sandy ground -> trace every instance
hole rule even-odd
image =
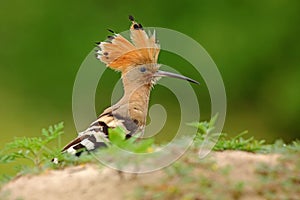
[[[117,171],[107,168],[99,168],[99,166],[88,164],[86,165],[70,167],[60,170],[53,170],[47,171],[39,175],[29,175],[18,177],[11,181],[1,189],[0,195],[0,199],[4,199],[45,200],[51,200],[55,199],[68,200],[87,199],[91,200],[96,199],[108,199],[112,200],[127,199],[133,199],[131,194],[139,185],[149,185],[154,184],[161,180],[164,176],[164,171],[157,171],[152,173],[139,175],[125,174],[120,175]],[[266,163],[271,165],[276,163],[279,155],[271,154],[267,155],[250,153],[237,151],[226,151],[224,152],[216,152],[211,155],[215,160],[218,166],[232,166],[234,169],[230,177],[241,180],[246,181],[253,179],[255,166],[261,162]]]

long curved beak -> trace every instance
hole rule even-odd
[[[157,77],[169,77],[176,78],[188,81],[196,84],[201,84],[197,81],[192,79],[185,76],[169,72],[159,70],[152,76]]]

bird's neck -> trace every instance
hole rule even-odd
[[[128,110],[128,114],[131,119],[137,121],[138,125],[140,126],[144,126],[146,122],[146,118],[148,110],[149,98],[151,87],[151,85],[147,84],[136,86],[135,84],[127,83],[128,84],[124,84],[124,95],[120,101],[119,103]]]

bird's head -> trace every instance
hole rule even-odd
[[[126,81],[126,84],[144,85],[148,85],[151,86],[155,85],[158,80],[162,77],[170,77],[185,80],[194,83],[199,84],[198,82],[188,77],[182,75],[164,71],[160,70],[159,69],[160,65],[155,63],[153,64],[145,64],[136,66],[122,75],[123,80]]]
[[[114,34],[112,36],[108,36],[108,40],[104,42],[98,43],[98,47],[101,49],[97,51],[97,58],[111,68],[122,72],[122,77],[125,84],[146,85],[153,86],[159,78],[164,77],[171,77],[186,80],[198,84],[198,82],[190,78],[186,77],[182,75],[172,73],[159,70],[160,65],[157,62],[158,57],[160,49],[160,46],[156,38],[155,32],[149,35],[146,33],[141,24],[137,23],[131,15],[129,18],[132,22],[130,29],[131,35],[130,35],[132,43],[119,34],[117,34],[110,30],[108,30]]]

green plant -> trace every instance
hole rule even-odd
[[[51,160],[51,156],[57,155],[57,149],[52,149],[47,146],[56,139],[60,142],[60,137],[63,133],[63,124],[62,122],[52,126],[47,129],[42,129],[42,137],[30,137],[32,138],[25,137],[19,138],[15,138],[14,141],[7,144],[0,154],[0,163],[9,163],[17,160],[18,159],[25,159],[30,161],[35,167],[40,168],[42,164],[47,160]]]
[[[108,144],[112,147],[122,148],[121,149],[129,151],[133,153],[146,153],[152,151],[154,145],[154,141],[152,138],[148,139],[139,140],[138,136],[133,136],[129,139],[125,140],[125,134],[124,130],[119,127],[117,127],[117,128],[109,130],[109,138],[111,143]]]
[[[232,138],[228,137],[229,136],[225,133],[220,133],[214,132],[215,126],[216,121],[218,116],[216,115],[209,121],[197,122],[193,123],[189,123],[189,125],[193,126],[198,128],[198,131],[194,140],[197,147],[200,143],[201,144],[207,140],[209,140],[214,143],[213,150],[217,151],[230,150],[239,150],[251,152],[255,152],[264,151],[266,150],[264,145],[265,141],[266,140],[255,140],[254,137],[246,138],[245,140],[244,135],[248,133],[245,131]]]
[[[279,139],[272,144],[267,144],[266,143],[265,148],[267,152],[278,153],[287,153],[300,152],[300,140],[296,140],[291,142],[290,144],[286,144],[283,140]]]
[[[220,138],[213,149],[219,151],[226,150],[239,150],[251,152],[257,152],[266,150],[264,148],[264,146],[265,140],[255,140],[254,137],[246,138],[242,137],[246,134],[247,134],[247,131],[245,131],[232,138],[229,138],[224,132],[220,137]]]
[[[99,151],[89,152],[83,152],[79,158],[75,156],[67,153],[61,153],[60,137],[63,133],[63,124],[62,122],[42,130],[41,137],[28,137],[16,138],[11,142],[5,145],[4,149],[0,153],[0,164],[5,164],[13,162],[20,163],[15,165],[17,173],[25,173],[40,172],[48,168],[61,168],[70,165],[74,165],[82,163],[92,162],[96,160],[95,157]],[[135,153],[145,153],[153,150],[154,140],[152,139],[138,140],[135,136],[125,141],[125,132],[120,128],[116,128],[109,131],[109,138],[111,142],[106,144],[110,147],[102,150],[101,148],[101,155],[106,154],[109,156],[113,156],[119,148]],[[12,177],[4,174],[1,178],[1,182],[5,182]],[[51,160],[56,157],[59,161],[59,164],[54,164]]]

